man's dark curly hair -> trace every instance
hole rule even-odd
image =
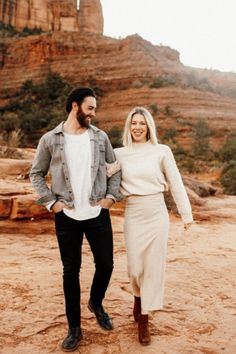
[[[88,87],[80,87],[82,88],[77,88],[73,90],[72,90],[67,99],[66,104],[66,110],[68,114],[71,112],[72,107],[72,103],[75,102],[80,106],[86,97],[92,97],[96,98],[96,94],[95,94],[94,90]]]

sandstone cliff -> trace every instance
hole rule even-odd
[[[69,31],[73,32],[75,31],[90,32],[99,34],[103,34],[103,18],[100,0],[80,0],[80,8],[78,12],[77,7],[77,0],[0,0],[0,21],[5,24],[10,25],[19,30],[26,28],[32,29],[39,28],[45,31]]]
[[[115,125],[123,126],[126,115],[134,105],[155,106],[158,111],[155,117],[160,133],[163,128],[176,127],[180,137],[183,147],[188,147],[191,143],[191,133],[193,124],[200,118],[207,120],[215,134],[211,141],[213,148],[221,146],[228,132],[236,128],[236,74],[185,67],[180,61],[178,52],[166,46],[156,46],[136,35],[119,40],[103,36],[103,18],[100,0],[81,0],[77,23],[79,31],[73,31],[68,18],[75,18],[73,14],[76,10],[74,1],[41,1],[43,14],[49,8],[54,8],[54,29],[65,29],[67,24],[71,32],[61,31],[55,31],[44,33],[40,35],[17,38],[1,38],[0,43],[0,101],[0,105],[6,103],[4,97],[14,94],[26,80],[32,80],[36,83],[43,82],[49,70],[56,72],[74,85],[83,85],[98,86],[105,94],[99,101],[98,118],[102,128],[108,129]],[[19,12],[15,15],[15,10],[11,13],[9,9],[10,4],[16,5],[15,1],[0,0],[2,15],[5,14],[5,21],[20,20]],[[173,114],[163,114],[166,107],[170,107]],[[18,11],[22,11],[29,0],[20,0],[16,3],[24,2],[24,6]],[[156,86],[159,79],[167,81],[164,85]],[[36,8],[37,0],[30,1]]]
[[[181,144],[187,148],[191,143],[191,134],[192,126],[199,118],[206,119],[215,133],[212,139],[212,146],[217,147],[221,146],[228,132],[236,128],[236,105],[234,93],[236,85],[236,75],[221,73],[216,71],[195,69],[186,67],[180,62],[178,52],[168,47],[156,46],[136,35],[119,40],[91,33],[85,35],[74,32],[53,32],[24,38],[2,39],[0,49],[0,96],[15,92],[25,80],[31,79],[35,82],[41,82],[46,76],[49,70],[57,72],[64,78],[75,85],[85,85],[97,86],[106,93],[100,100],[100,105],[98,111],[98,117],[102,128],[108,129],[115,125],[123,126],[125,117],[130,109],[136,105],[143,105],[147,107],[153,105],[158,107],[159,112],[156,118],[160,130],[175,126],[180,134]],[[161,77],[167,77],[170,83],[166,86],[160,87],[150,87],[155,80]],[[162,114],[164,110],[168,105],[175,114],[169,115]]]

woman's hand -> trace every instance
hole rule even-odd
[[[99,205],[104,209],[108,209],[114,204],[114,200],[111,198],[104,198],[102,199],[95,204],[95,205]]]
[[[107,177],[110,177],[116,173],[121,169],[121,165],[120,162],[116,161],[112,163],[106,163],[106,171]]]
[[[189,222],[191,223],[185,223],[184,226],[184,231],[188,231],[193,223],[194,222]]]

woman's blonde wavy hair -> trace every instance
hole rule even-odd
[[[129,113],[126,119],[123,136],[123,145],[126,146],[132,146],[131,126],[131,122],[134,115],[137,114],[141,114],[144,118],[146,120],[148,131],[147,136],[147,140],[150,140],[151,143],[155,145],[158,144],[157,136],[156,132],[156,128],[154,120],[151,114],[148,110],[143,107],[134,107]]]

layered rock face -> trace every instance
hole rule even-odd
[[[157,121],[160,133],[162,129],[176,127],[181,138],[180,144],[187,149],[192,143],[192,126],[199,118],[206,119],[215,133],[212,139],[213,148],[217,148],[222,145],[229,131],[236,128],[236,122],[235,118],[236,106],[235,99],[215,92],[197,90],[190,86],[185,88],[177,84],[192,72],[197,78],[206,77],[212,85],[221,85],[222,89],[232,89],[236,87],[236,75],[190,68],[183,66],[180,61],[178,52],[168,47],[162,46],[156,46],[136,35],[119,40],[90,33],[83,34],[78,32],[56,32],[22,38],[2,39],[0,45],[0,98],[7,92],[13,94],[27,80],[33,80],[36,84],[44,80],[49,70],[59,73],[62,77],[75,85],[84,85],[97,86],[106,93],[100,100],[99,107],[101,111],[101,118],[98,110],[98,118],[103,129],[110,129],[113,125],[123,126],[126,115],[135,105],[152,106],[158,107],[159,112],[163,112],[166,107],[170,107],[175,112],[174,116],[159,114]],[[168,87],[150,88],[150,84],[157,78],[166,75],[174,79],[177,85]]]
[[[11,38],[1,38],[0,43],[0,105],[5,105],[4,97],[13,95],[26,80],[32,80],[35,84],[43,81],[50,70],[57,73],[74,85],[85,85],[96,86],[105,93],[99,103],[98,118],[103,129],[109,129],[114,125],[123,126],[126,115],[134,106],[141,105],[155,108],[159,131],[175,127],[181,137],[181,145],[185,148],[191,147],[193,124],[199,119],[206,119],[215,133],[212,139],[213,148],[217,148],[222,145],[229,131],[236,128],[236,121],[235,117],[236,107],[235,97],[236,75],[232,73],[222,73],[211,70],[196,69],[184,66],[180,61],[178,52],[166,46],[156,46],[137,35],[130,36],[121,40],[113,39],[101,35],[103,30],[103,18],[100,0],[80,0],[80,11],[76,10],[76,1],[72,0],[30,0],[0,0],[0,20],[4,14],[5,23],[19,22],[29,12],[29,18],[33,19],[33,9],[40,8],[35,19],[49,11],[46,23],[55,31],[34,36]],[[174,85],[154,87],[151,85],[161,77],[167,77],[174,81]],[[162,114],[168,106],[175,114]],[[194,86],[199,82],[203,85],[211,87],[203,89]],[[32,10],[25,11],[30,2]],[[34,26],[36,20],[32,20],[31,25]],[[99,109],[103,113],[100,119]]]
[[[74,83],[83,83],[87,82],[91,79],[95,80],[102,88],[113,89],[118,89],[122,86],[131,86],[135,80],[146,80],[161,74],[165,71],[172,72],[181,72],[184,67],[180,62],[178,52],[167,47],[157,47],[137,36],[130,36],[123,40],[118,40],[93,34],[82,35],[79,33],[64,33],[54,32],[50,34],[42,34],[38,36],[30,36],[26,38],[8,39],[2,41],[2,46],[0,46],[0,91],[15,88],[19,88],[25,80],[30,79],[36,82],[42,81],[49,69],[57,72],[66,79]]]
[[[30,29],[36,28],[40,28],[44,31],[67,31],[74,32],[72,31],[90,32],[99,34],[103,34],[103,18],[100,0],[90,0],[80,1],[80,11],[77,10],[77,0],[0,0],[0,21],[7,25],[11,25],[17,29],[21,30],[26,27]]]

